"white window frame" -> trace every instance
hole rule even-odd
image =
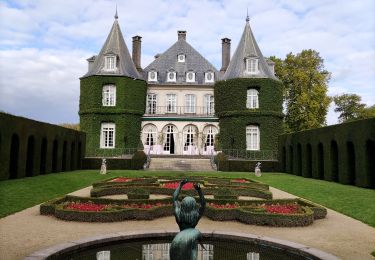
[[[116,62],[117,62],[116,56],[114,55],[108,55],[106,56],[105,57],[105,63],[104,70],[109,71],[115,71],[117,66]]]
[[[246,58],[246,73],[251,74],[258,74],[259,72],[259,59],[257,58]]]
[[[143,127],[144,143],[145,146],[149,146],[151,147],[155,145],[156,145],[157,141],[157,129],[155,125],[151,124],[148,124]]]
[[[258,125],[248,125],[246,128],[246,149],[249,150],[255,151],[260,150],[260,130]]]
[[[196,113],[196,95],[192,94],[186,94],[185,97],[185,113]]]
[[[183,54],[178,54],[177,59],[178,62],[180,63],[184,63],[186,60],[186,56]]]
[[[176,72],[174,71],[169,71],[167,74],[167,80],[165,81],[170,82],[176,82]],[[173,77],[171,80],[170,76],[173,75]]]
[[[105,106],[116,106],[116,86],[114,85],[104,85],[102,89],[102,105]]]
[[[190,71],[186,73],[186,82],[190,83],[194,83],[195,81],[195,72]],[[192,75],[192,79],[189,79],[189,75]]]
[[[101,136],[100,144],[100,148],[106,149],[110,149],[115,148],[115,124],[113,123],[102,123],[101,126],[101,132],[100,136]]]
[[[214,73],[210,71],[209,72],[205,72],[205,83],[214,83]],[[211,79],[207,78],[210,76],[208,75],[211,75]]]
[[[255,109],[259,108],[259,94],[258,90],[253,88],[249,88],[247,91],[247,96],[246,107],[249,109]]]
[[[151,82],[157,82],[158,74],[158,72],[154,70],[152,70],[148,72],[148,81]],[[155,77],[153,79],[152,74],[155,73]]]
[[[214,108],[214,95],[210,94],[206,94],[205,96],[204,94],[204,113],[208,115],[213,115],[215,113]]]
[[[177,113],[177,95],[175,94],[167,94],[166,97],[166,113]]]
[[[146,107],[146,114],[156,114],[157,112],[157,94],[153,93],[149,93],[147,94]]]

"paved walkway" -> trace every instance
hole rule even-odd
[[[77,240],[81,238],[126,231],[173,229],[177,232],[178,228],[173,217],[166,217],[150,221],[133,221],[110,223],[92,223],[70,222],[59,220],[51,216],[43,216],[39,214],[39,205],[0,219],[0,259],[8,260],[21,259],[35,251],[71,240]],[[322,250],[345,259],[375,259],[370,256],[370,252],[375,250],[375,229],[361,222],[331,210],[328,210],[328,216],[324,219],[315,221],[312,225],[306,227],[286,228],[281,228],[247,225],[236,222],[216,222],[202,217],[197,227],[203,232],[221,231],[249,233],[292,241]],[[293,198],[293,195],[271,188],[274,198]],[[74,195],[87,196],[91,187],[89,187],[73,193]]]

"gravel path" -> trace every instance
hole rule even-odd
[[[179,230],[173,217],[166,217],[150,221],[132,221],[112,223],[90,223],[70,222],[59,220],[51,216],[43,216],[39,214],[39,206],[35,206],[4,218],[0,219],[0,259],[5,260],[21,259],[35,251],[71,240],[77,240],[81,238],[124,231],[172,229]],[[203,217],[197,228],[204,232],[217,231],[227,231],[249,233],[282,239],[299,243],[325,251],[345,259],[375,259],[369,255],[375,248],[375,229],[361,222],[331,210],[328,210],[328,216],[324,219],[315,221],[312,225],[306,227],[286,228],[281,228],[246,225],[236,222],[215,222]],[[292,198],[295,196],[273,188],[269,188],[276,198]],[[82,196],[88,196],[91,186],[71,194]]]

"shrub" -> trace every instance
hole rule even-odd
[[[135,152],[132,158],[132,168],[135,170],[139,169],[143,169],[144,165],[147,161],[147,157],[145,153],[142,151],[139,151]]]
[[[130,199],[149,199],[150,192],[149,191],[145,189],[137,188],[138,189],[134,189],[127,194],[129,200]]]

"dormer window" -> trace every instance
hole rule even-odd
[[[107,71],[114,71],[116,68],[116,56],[114,55],[108,55],[110,56],[105,56],[105,64],[104,69]]]
[[[259,59],[255,58],[246,58],[246,73],[253,74],[258,74],[259,72]]]
[[[186,77],[186,82],[192,83],[195,82],[195,73],[193,72],[187,72]]]
[[[176,72],[172,70],[168,72],[167,75],[167,82],[176,82]]]
[[[153,70],[151,71],[149,71],[148,74],[148,81],[152,82],[156,82],[157,80],[157,72]]]
[[[205,75],[205,83],[213,83],[214,81],[214,73],[210,71],[208,72],[206,72]]]
[[[181,63],[185,62],[185,55],[183,54],[179,54],[177,58],[178,62],[182,62]]]

